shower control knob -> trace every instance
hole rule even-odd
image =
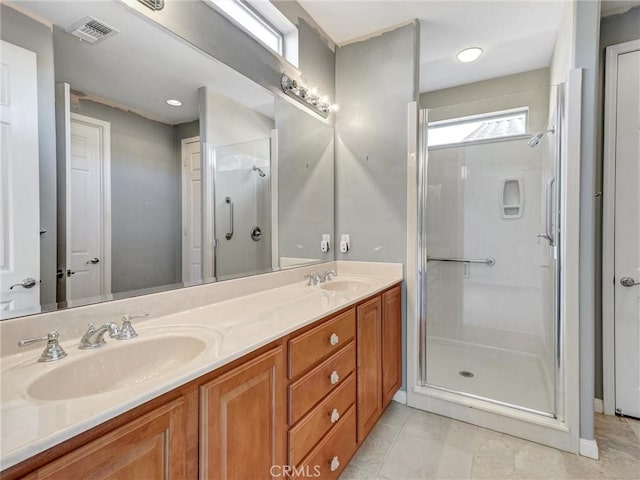
[[[624,277],[620,279],[620,284],[625,287],[631,287],[633,286],[640,285],[640,282],[636,282],[632,277]]]

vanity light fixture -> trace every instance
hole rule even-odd
[[[336,104],[331,104],[328,96],[321,95],[317,87],[308,88],[299,81],[291,78],[283,74],[281,81],[281,88],[286,94],[302,103],[326,119],[330,113],[339,111],[339,106]]]
[[[174,99],[169,99],[165,102],[169,105],[175,107],[179,107],[183,105],[183,104],[180,100]]]
[[[472,62],[478,59],[482,55],[483,51],[480,47],[472,47],[471,48],[467,48],[457,53],[456,58],[461,62],[465,63]]]

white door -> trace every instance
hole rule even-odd
[[[110,260],[108,250],[105,246],[105,237],[110,236],[108,198],[108,173],[110,136],[108,123],[76,114],[71,114],[71,153],[67,173],[67,300],[71,306],[81,299],[86,300],[98,298],[109,293],[110,287],[107,273]]]
[[[1,318],[39,312],[40,294],[39,183],[38,144],[37,76],[36,54],[2,40],[0,49],[0,242]]]
[[[182,263],[183,267],[182,282],[187,283],[198,282],[202,280],[202,272],[201,263],[202,259],[201,210],[201,164],[200,141],[199,136],[182,140],[182,148],[183,222]]]
[[[640,418],[640,87],[640,50],[635,50],[618,56],[615,147],[615,325],[615,358],[616,412]]]

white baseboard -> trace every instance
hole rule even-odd
[[[594,398],[594,412],[597,413],[604,413],[604,405],[603,400],[598,398]]]
[[[393,401],[406,405],[407,403],[407,394],[405,390],[398,390],[394,396],[393,397]]]
[[[579,451],[580,455],[597,460],[599,459],[599,453],[597,443],[595,439],[590,440],[586,439],[580,438],[580,444]]]

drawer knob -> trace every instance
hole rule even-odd
[[[335,423],[339,420],[340,416],[340,414],[338,410],[337,409],[333,409],[330,414],[331,423]]]
[[[339,375],[337,371],[333,371],[330,376],[330,381],[332,385],[334,385],[338,383],[340,379]]]
[[[330,462],[330,470],[333,472],[337,470],[340,466],[340,464],[338,456],[334,456]]]
[[[339,336],[335,333],[333,333],[330,337],[330,339],[329,340],[331,345],[334,346],[338,344],[339,342]]]

